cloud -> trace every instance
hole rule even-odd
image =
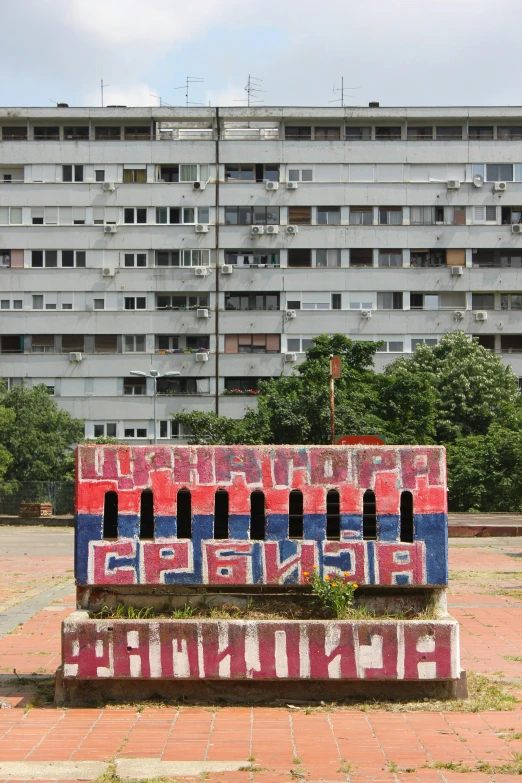
[[[235,85],[228,85],[225,89],[214,91],[207,91],[205,95],[205,104],[208,105],[214,106],[238,107],[246,104],[246,94],[243,86]]]
[[[158,92],[156,88],[151,87],[147,84],[143,83],[136,84],[107,86],[104,90],[104,106],[117,105],[132,107],[136,107],[157,106],[159,103],[158,98],[151,96],[157,96]],[[86,93],[84,97],[85,105],[97,107],[101,105],[101,89],[99,90]]]

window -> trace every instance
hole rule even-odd
[[[97,169],[96,169],[94,173],[95,173],[95,181],[98,182],[104,182],[105,180],[105,170]]]
[[[58,126],[54,127],[38,126],[34,128],[34,140],[60,140],[60,130]]]
[[[340,495],[338,491],[333,489],[328,491],[326,498],[326,536],[327,540],[340,540]]]
[[[146,339],[145,335],[123,335],[123,352],[145,352],[146,348]]]
[[[64,126],[64,140],[89,140],[89,126]]]
[[[375,140],[401,140],[401,126],[384,126],[382,127],[375,127]]]
[[[375,493],[371,490],[366,490],[363,496],[363,540],[377,540],[377,526],[376,503]]]
[[[84,335],[62,335],[62,353],[75,352],[84,352],[85,343],[84,342]]]
[[[495,298],[493,293],[472,293],[472,310],[493,310],[495,306],[494,299]]]
[[[5,141],[14,141],[27,140],[27,126],[15,126],[9,127],[4,126],[2,129],[2,139]]]
[[[94,424],[94,438],[103,437],[116,437],[117,426],[116,423],[102,423],[98,424]]]
[[[380,250],[379,253],[379,267],[391,267],[395,268],[402,267],[402,250],[392,250],[384,251]]]
[[[289,523],[288,536],[292,539],[303,539],[304,533],[303,493],[299,490],[291,490],[289,494]]]
[[[147,212],[146,208],[124,208],[124,224],[145,224],[147,221]]]
[[[522,126],[497,126],[497,139],[502,140],[522,140]]]
[[[226,377],[224,380],[224,387],[226,392],[243,393],[250,393],[258,391],[260,381],[265,380],[270,380],[270,378],[233,377]]]
[[[188,490],[183,488],[178,491],[177,496],[177,508],[176,521],[177,527],[176,534],[178,539],[192,539],[192,519],[191,492]],[[166,431],[164,436],[160,435],[160,437],[167,437]],[[167,422],[162,422],[159,424],[167,424]]]
[[[131,296],[133,297],[124,297],[124,310],[146,309],[146,297],[137,297]]]
[[[317,225],[340,225],[340,207],[317,207]]]
[[[433,128],[430,126],[408,126],[407,133],[407,140],[433,140]]]
[[[288,169],[288,181],[295,182],[313,182],[313,169],[309,168],[304,168],[302,169]]]
[[[285,140],[294,140],[298,141],[303,140],[311,140],[311,126],[285,126]]]
[[[150,140],[150,128],[147,124],[143,126],[126,126],[124,129],[124,136],[125,140]]]
[[[487,222],[495,224],[497,223],[497,210],[496,206],[479,206],[474,208],[474,223],[482,223]],[[522,211],[519,211],[517,215],[515,210],[515,220],[513,221],[510,214],[508,221],[507,219],[506,224],[513,222],[519,222],[522,218]],[[508,216],[504,212],[504,208],[502,208],[502,222],[504,225],[504,218]],[[511,208],[507,208],[511,211]]]
[[[261,490],[256,490],[251,493],[250,500],[250,540],[264,540],[266,531],[265,498],[264,494]]]
[[[195,208],[183,207],[161,207],[156,209],[156,224],[170,224],[174,225],[189,224],[194,224],[196,221],[196,212]],[[202,218],[199,222],[205,222]],[[199,212],[201,213],[202,209],[200,207]]]
[[[370,310],[374,308],[374,294],[367,292],[358,292],[349,295],[349,309],[354,310],[359,310],[363,309]]]
[[[147,438],[147,428],[124,428],[124,438]]]
[[[495,350],[495,335],[473,335],[473,339],[477,341],[480,345],[486,349],[491,351]]]
[[[414,292],[410,292],[410,310],[435,310],[439,309],[440,299],[438,294],[426,294]]]
[[[197,295],[171,294],[161,295],[157,294],[156,297],[156,309],[186,310],[188,309],[207,308],[209,300],[207,294]]]
[[[288,254],[287,263],[288,267],[311,267],[311,250],[307,249],[289,249]]]
[[[500,296],[500,304],[501,310],[522,310],[522,294],[516,293],[507,294],[502,293]]]
[[[436,136],[437,140],[462,140],[462,126],[436,126]]]
[[[229,523],[229,498],[227,490],[218,489],[215,494],[214,515],[214,539],[228,539],[229,535],[229,531],[228,527]]]
[[[42,295],[33,295],[32,298],[32,309],[34,310],[39,309],[43,309],[44,301],[44,296]]]
[[[175,182],[175,183],[179,182],[179,166],[175,165],[176,166],[161,166],[159,170],[159,181],[171,183]]]
[[[145,167],[137,169],[124,168],[123,173],[123,183],[147,183],[147,172]]]
[[[168,421],[159,421],[159,437],[163,439],[166,438],[188,438],[191,434],[190,428],[188,426],[179,424],[170,420]]]
[[[22,225],[22,208],[18,207],[0,207],[0,224],[5,225]]]
[[[500,335],[500,346],[501,352],[508,352],[510,353],[517,352],[515,353],[522,352],[522,335]]]
[[[433,225],[436,221],[436,210],[441,210],[443,215],[443,208],[413,206],[410,209],[410,225]]]
[[[198,166],[190,164],[181,164],[179,167],[179,178],[180,182],[193,182],[198,180]]]
[[[412,338],[411,343],[411,350],[413,351],[420,345],[425,345],[429,347],[433,347],[437,345],[438,341],[437,338]]]
[[[256,293],[231,293],[225,293],[225,309],[230,310],[279,310],[279,293],[272,294]]]
[[[412,268],[431,267],[438,267],[446,265],[446,250],[411,250],[410,255],[410,265]]]
[[[225,207],[225,225],[275,225],[279,224],[279,207]]]
[[[37,208],[33,207],[31,210],[31,221],[33,225],[44,225],[44,215],[45,211],[44,208]]]
[[[492,140],[494,137],[494,130],[493,126],[469,126],[469,140]]]
[[[379,292],[377,295],[377,309],[394,310],[403,310],[403,292]]]
[[[340,140],[340,127],[316,126],[314,130],[314,137],[316,141],[331,141]]]
[[[354,141],[371,140],[372,135],[372,131],[371,127],[346,127],[345,134],[345,139],[348,141]]]
[[[350,207],[350,214],[349,219],[350,225],[372,225],[373,221],[373,207],[355,207]]]
[[[279,251],[267,251],[241,250],[237,251],[225,250],[225,263],[235,265],[240,267],[247,266],[271,266],[278,267],[280,264],[279,255]]]
[[[62,165],[62,182],[84,182],[84,169],[83,165]]]
[[[139,535],[140,539],[154,539],[154,507],[153,492],[147,489],[142,491],[140,501],[140,530]]]
[[[373,251],[370,249],[350,249],[350,267],[368,268],[373,266]]]
[[[124,253],[124,267],[146,267],[147,263],[146,262],[147,258],[146,253]]]
[[[385,353],[389,352],[394,353],[403,353],[404,347],[403,341],[393,340],[385,340],[387,339],[381,341],[381,345],[377,350],[378,353]]]
[[[225,353],[280,353],[280,334],[251,334],[247,335],[227,334],[225,337]]]
[[[316,252],[316,267],[341,267],[341,256],[340,249],[318,249]]]
[[[513,164],[486,164],[486,181],[513,181]]]
[[[117,353],[117,336],[108,334],[98,334],[94,336],[94,353],[101,354],[112,354]]]
[[[114,491],[109,491],[105,493],[104,501],[103,524],[103,539],[116,539],[118,536],[118,494]],[[103,437],[103,432],[100,436],[96,434],[96,429],[98,425],[94,425],[95,437]],[[105,425],[99,425],[102,427]]]
[[[312,213],[311,207],[289,207],[288,212],[288,223],[298,225],[311,225]]]
[[[403,542],[413,543],[414,539],[414,525],[413,502],[413,494],[409,491],[404,491],[401,493],[400,504],[400,541]]]
[[[113,141],[121,139],[121,128],[118,126],[96,126],[95,129],[95,140],[108,141]]]
[[[69,267],[84,268],[86,267],[86,251],[63,250],[61,254],[61,263],[62,267],[69,268]]]
[[[94,298],[93,301],[93,309],[96,310],[104,310],[105,300],[102,298]]]
[[[237,182],[255,182],[260,183],[268,181],[279,181],[279,164],[225,164],[225,180]]]
[[[403,216],[402,207],[379,207],[379,225],[402,225],[403,220]]]
[[[172,377],[170,378],[158,378],[157,383],[157,393],[160,395],[177,395],[188,394],[209,393],[209,378],[182,378]]]
[[[208,266],[210,263],[210,250],[174,250],[156,251],[156,258],[155,260],[156,266],[192,267],[199,266]]]
[[[54,353],[54,335],[32,335],[31,349],[33,353]]]
[[[2,354],[11,353],[24,354],[24,335],[4,335],[0,337],[0,351]]]

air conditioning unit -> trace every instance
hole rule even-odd
[[[103,191],[106,192],[115,191],[116,187],[115,183],[111,182],[104,182],[103,185]]]
[[[207,362],[208,360],[208,353],[204,352],[200,352],[196,354],[196,362]]]
[[[196,233],[208,233],[209,231],[209,224],[203,224],[200,223],[196,224],[195,229]]]
[[[296,362],[297,360],[297,354],[293,352],[289,353],[286,353],[285,356],[285,362]]]
[[[286,188],[290,190],[294,190],[298,188],[298,182],[294,181],[288,181],[286,184]]]
[[[267,191],[273,191],[278,189],[279,187],[279,182],[273,181],[266,181],[265,186]]]
[[[221,266],[221,273],[229,275],[233,273],[233,265],[229,264],[224,264],[222,265]]]
[[[117,269],[106,267],[102,269],[102,277],[114,277]]]
[[[465,316],[465,312],[460,310],[458,310],[454,312],[454,319],[458,321],[459,321],[463,320]]]
[[[274,235],[279,233],[279,226],[277,225],[268,225],[267,227],[266,225],[266,229],[265,233],[268,234]]]
[[[447,183],[447,189],[460,189],[461,184],[459,180],[448,180]]]
[[[205,267],[196,267],[195,270],[195,275],[198,276],[206,276],[208,273],[208,269]]]
[[[194,190],[204,190],[206,187],[206,182],[197,181],[193,183],[193,186]]]
[[[83,356],[81,352],[70,352],[69,355],[69,360],[72,361],[77,362],[81,362],[83,358]]]
[[[493,188],[494,192],[502,192],[506,191],[507,187],[507,183],[504,181],[496,181],[498,182],[494,182],[494,186]]]
[[[372,310],[361,310],[361,317],[366,319],[370,319],[372,316]]]
[[[262,235],[265,231],[265,227],[262,225],[255,225],[251,226],[251,235],[254,236]]]
[[[287,319],[295,319],[297,315],[297,314],[296,310],[286,310],[285,314]]]
[[[105,225],[104,226],[104,233],[107,234],[116,234],[117,232],[117,226],[115,225],[111,225],[107,224]]]
[[[485,311],[476,311],[475,313],[475,317],[476,321],[486,321],[488,316],[487,312]]]
[[[197,318],[208,318],[209,316],[209,310],[206,308],[199,308],[196,310],[196,314]]]
[[[292,235],[294,235],[298,233],[298,226],[294,225],[288,225],[286,228],[286,233]]]
[[[517,234],[521,234],[522,232],[522,224],[513,224],[511,227],[512,233]]]
[[[452,266],[453,267],[450,267],[452,276],[462,276],[463,274],[463,267],[461,266]]]

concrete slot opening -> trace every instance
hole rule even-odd
[[[251,493],[250,500],[250,540],[265,540],[266,525],[265,506],[265,496],[263,492],[259,490],[256,490]]]
[[[190,539],[192,538],[192,513],[191,492],[186,489],[179,489],[177,496],[177,538]]]
[[[413,494],[409,491],[404,491],[401,493],[400,506],[400,541],[404,542],[413,543],[414,539],[414,525],[413,502]]]
[[[376,503],[375,493],[371,490],[366,490],[363,497],[363,540],[377,540],[377,526]]]
[[[104,501],[103,524],[103,539],[114,539],[118,537],[118,494],[114,491],[109,491],[105,493]]]
[[[303,502],[303,493],[299,490],[291,490],[289,497],[289,538],[294,539],[302,539],[304,535]]]
[[[340,493],[336,490],[329,490],[326,499],[326,536],[327,540],[340,540]]]
[[[140,508],[140,539],[154,539],[154,507],[153,492],[150,490],[143,490],[141,495]]]
[[[215,496],[214,519],[214,539],[227,539],[229,536],[229,531],[228,527],[229,523],[229,496],[226,490],[221,489],[216,491]]]

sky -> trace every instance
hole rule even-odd
[[[520,32],[521,0],[191,0],[0,0],[2,26],[0,106],[52,106],[54,102],[66,102],[71,106],[101,106],[100,80],[105,81],[105,105],[152,106],[160,104],[185,105],[185,77],[204,79],[190,86],[190,103],[217,106],[238,106],[246,104],[245,87],[249,74],[259,79],[263,91],[254,96],[265,105],[338,106],[342,76],[346,88],[345,105],[364,106],[376,100],[383,106],[490,105],[522,105],[522,93]]]

